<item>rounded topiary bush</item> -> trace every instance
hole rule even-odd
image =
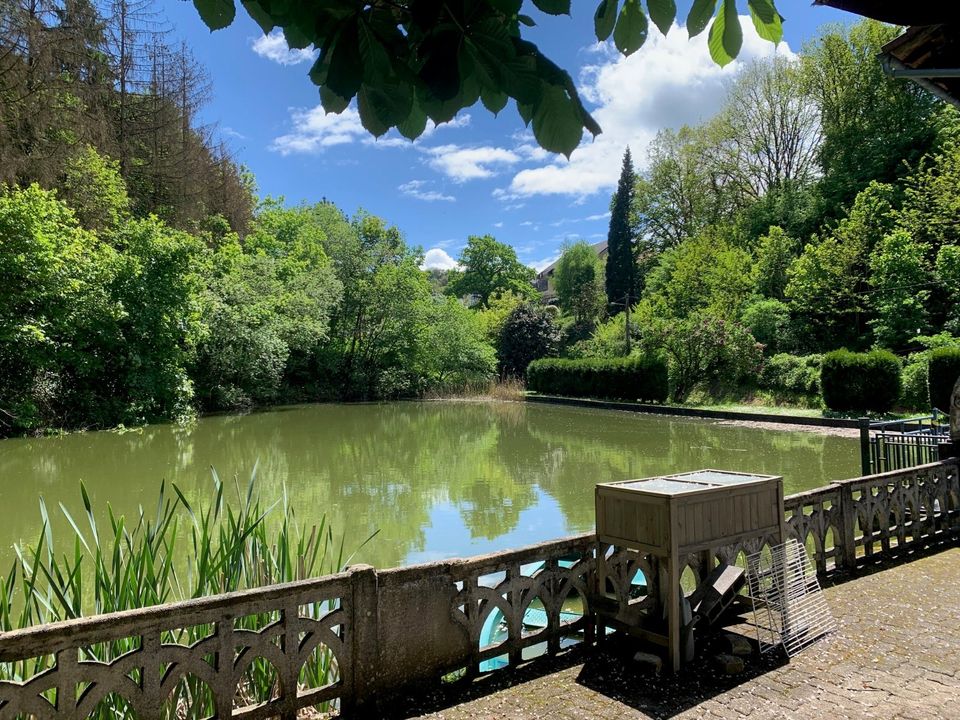
[[[581,359],[542,359],[531,362],[527,369],[527,388],[538,393],[576,397],[587,397],[664,402],[668,393],[668,377],[666,363],[658,357],[641,356],[635,357],[608,359],[591,358]]]
[[[936,348],[930,352],[928,377],[929,385],[929,398],[931,407],[946,412],[950,412],[950,400],[953,388],[960,374],[960,348],[948,347]]]
[[[901,365],[896,356],[886,350],[876,350],[866,353],[856,353],[844,349],[831,352],[823,356],[821,371],[821,388],[825,405],[831,410],[843,412],[858,411],[886,412],[892,408],[901,394]]]

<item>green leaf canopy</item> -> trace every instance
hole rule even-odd
[[[321,52],[310,72],[310,80],[319,87],[325,111],[341,113],[356,97],[363,126],[376,137],[394,128],[411,140],[423,133],[427,119],[443,124],[479,100],[496,115],[511,98],[542,148],[569,156],[587,131],[594,136],[602,131],[583,104],[569,74],[546,57],[536,45],[523,38],[523,30],[536,24],[535,15],[570,15],[571,0],[327,0],[241,0],[244,8],[266,33],[279,26],[291,48],[315,47]],[[596,39],[605,42],[612,34],[616,47],[627,56],[640,48],[648,36],[649,19],[665,34],[676,20],[676,0],[644,0],[616,0],[600,0],[593,19]],[[722,65],[736,57],[742,43],[736,0],[695,0],[686,21],[690,36],[698,35],[710,24],[709,48],[715,61]],[[745,0],[760,36],[775,43],[782,37],[781,19],[772,0]],[[234,22],[236,0],[193,0],[199,14],[210,30],[222,29]]]

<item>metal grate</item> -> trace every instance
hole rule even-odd
[[[747,557],[748,590],[751,598],[758,641],[762,652],[781,646],[790,658],[816,640],[835,630],[836,623],[827,605],[816,575],[805,549],[795,538],[767,550]]]

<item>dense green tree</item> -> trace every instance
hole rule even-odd
[[[317,261],[309,265],[288,256],[273,256],[261,250],[245,252],[235,235],[223,240],[213,257],[210,278],[203,309],[207,334],[200,348],[197,372],[198,393],[205,408],[226,408],[273,402],[283,395],[284,383],[296,382],[297,360],[304,362],[329,335],[330,314],[340,297],[340,284],[333,275],[320,246]],[[261,246],[269,243],[266,228],[258,228],[255,233]]]
[[[801,55],[807,86],[818,104],[823,134],[820,159],[823,176],[820,184],[823,212],[828,219],[837,217],[871,181],[890,183],[903,176],[936,143],[938,101],[933,95],[907,80],[892,78],[885,74],[877,58],[883,46],[899,34],[898,28],[870,20],[864,20],[851,26],[833,26],[805,46]]]
[[[4,191],[0,197],[0,364],[5,381],[0,386],[0,406],[10,419],[7,424],[18,431],[47,426],[110,425],[120,423],[138,423],[190,413],[193,392],[188,369],[201,329],[197,301],[200,287],[195,269],[202,246],[190,235],[169,229],[156,218],[126,221],[109,234],[109,243],[79,226],[71,210],[52,193],[32,186],[23,190]]]
[[[955,335],[960,335],[960,246],[954,245],[945,245],[940,248],[935,261],[935,272],[937,281],[941,289],[947,304],[944,328]]]
[[[903,350],[915,336],[926,334],[929,327],[928,307],[930,276],[924,255],[924,248],[905,231],[899,230],[887,235],[876,247],[869,259],[870,273],[869,282],[873,289],[870,299],[874,314],[871,324],[876,342],[883,347],[896,350]]]
[[[910,233],[913,238],[924,246],[928,261],[933,262],[941,246],[960,244],[960,230],[956,219],[960,213],[960,124],[956,124],[941,148],[922,159],[914,172],[904,180],[903,204],[898,219],[898,224]]]
[[[433,390],[442,391],[448,388],[458,389],[472,384],[488,382],[494,377],[497,362],[494,348],[486,339],[483,325],[477,313],[471,311],[455,298],[435,297],[427,301],[426,316],[422,336],[419,340],[419,371],[428,387]]]
[[[584,241],[579,241],[565,246],[554,270],[555,287],[561,307],[568,313],[572,315],[577,323],[588,323],[594,321],[603,310],[604,306],[603,266],[593,247]]]
[[[503,326],[507,319],[517,307],[528,301],[525,296],[518,295],[508,291],[494,293],[489,299],[486,308],[478,309],[476,314],[487,341],[495,346],[498,343]]]
[[[92,146],[87,145],[75,154],[66,165],[62,187],[62,197],[74,211],[80,224],[85,228],[98,231],[108,231],[116,229],[129,215],[130,203],[125,182],[120,174],[119,163],[103,156]]]
[[[677,131],[668,129],[660,131],[648,149],[648,170],[637,179],[631,206],[631,224],[637,236],[638,255],[653,254],[676,245],[702,231],[706,226],[720,217],[722,199],[717,192],[717,186],[709,165],[704,162],[707,139],[702,129],[685,126]]]
[[[112,399],[124,403],[115,413],[123,423],[141,423],[191,414],[194,390],[188,371],[202,332],[200,309],[201,278],[198,274],[203,246],[196,238],[184,232],[169,228],[155,217],[124,222],[110,238],[118,253],[117,270],[110,287],[111,298],[124,310],[117,322],[118,336],[107,354],[108,362],[115,365],[106,377],[119,381]],[[108,416],[100,422],[110,424],[111,420]]]
[[[786,181],[766,191],[759,199],[744,205],[731,218],[740,244],[748,247],[755,246],[758,239],[765,235],[772,226],[781,227],[790,237],[807,239],[818,230],[821,219],[820,197],[815,183],[802,184]]]
[[[535,293],[532,284],[536,272],[519,262],[514,249],[509,245],[499,242],[489,234],[482,236],[470,236],[459,258],[460,270],[450,271],[446,293],[458,297],[474,296],[481,307],[486,307],[491,296],[496,293],[509,292],[526,297],[533,297]]]
[[[623,311],[626,306],[636,301],[637,292],[636,261],[634,250],[634,235],[631,225],[631,214],[636,184],[636,179],[629,147],[624,154],[618,186],[612,202],[611,213],[608,235],[608,250],[605,271],[605,288],[608,307],[611,315]]]
[[[764,236],[760,237],[752,273],[752,279],[755,289],[764,296],[778,300],[783,300],[788,280],[788,268],[798,255],[800,250],[799,243],[781,228],[772,225]]]
[[[705,311],[714,316],[737,321],[744,304],[753,292],[750,255],[745,251],[732,245],[716,232],[706,232],[662,254],[659,265],[649,274],[644,294],[644,301],[662,304],[666,313],[682,318],[694,312]]]
[[[868,260],[876,244],[893,229],[895,219],[891,203],[894,192],[892,186],[872,183],[858,195],[848,215],[825,237],[812,240],[789,268],[785,294],[800,325],[801,341],[808,343],[812,349],[828,349],[837,345],[852,347],[864,344],[869,310],[865,295],[867,290]]]
[[[620,313],[596,325],[589,339],[578,342],[571,348],[567,349],[567,355],[574,357],[589,357],[612,358],[624,357],[630,354],[627,349],[626,336],[626,313]],[[649,314],[649,310],[644,303],[640,303],[631,314],[630,323],[630,337],[635,339],[640,337],[643,320],[641,314]],[[636,342],[632,342],[631,352],[638,349]]]
[[[537,359],[554,355],[559,347],[560,331],[555,320],[554,314],[543,307],[528,303],[524,303],[516,308],[506,320],[501,330],[498,346],[499,369],[501,377],[523,378],[530,362]]]
[[[70,425],[77,421],[77,394],[82,394],[90,382],[98,383],[104,379],[101,370],[106,359],[100,351],[113,337],[112,327],[122,312],[106,291],[116,271],[116,253],[79,226],[72,211],[52,193],[33,185],[22,190],[0,188],[0,430],[7,432],[25,431],[48,425]]]
[[[309,78],[320,87],[321,101],[328,112],[342,112],[355,97],[363,126],[377,137],[394,127],[411,140],[422,134],[428,117],[437,123],[449,121],[458,111],[479,101],[495,115],[513,98],[520,115],[544,149],[569,154],[579,143],[585,129],[596,135],[600,130],[582,104],[572,79],[522,34],[536,22],[522,11],[531,6],[548,15],[569,14],[571,0],[479,0],[437,3],[430,0],[407,0],[358,4],[350,0],[330,0],[313,8],[267,0],[244,0],[244,8],[266,33],[278,25],[292,48],[315,47],[321,52]],[[743,39],[735,0],[697,0],[686,17],[686,30],[694,37],[710,26],[708,47],[713,60],[723,66],[739,54]],[[648,18],[639,0],[601,0],[593,18],[596,40],[610,39],[626,56],[641,48],[648,34]],[[749,9],[760,36],[777,43],[782,37],[782,20],[772,0],[750,0]],[[231,25],[235,16],[235,0],[195,0],[202,20],[213,30]],[[649,18],[666,34],[678,16],[674,2],[648,2]]]
[[[789,307],[785,302],[771,298],[763,298],[754,300],[746,305],[741,315],[741,323],[756,340],[763,345],[765,354],[770,355],[792,351],[794,343]]]

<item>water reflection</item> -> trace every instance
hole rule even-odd
[[[302,406],[246,415],[207,417],[187,429],[161,424],[126,434],[92,433],[53,438],[0,440],[0,501],[4,509],[0,532],[0,560],[10,558],[9,546],[18,539],[34,536],[40,529],[37,499],[41,493],[52,509],[61,501],[73,512],[80,510],[78,485],[82,479],[98,507],[109,501],[115,512],[134,514],[140,504],[152,507],[161,479],[176,482],[190,497],[201,498],[211,485],[209,467],[214,465],[223,478],[238,474],[242,485],[258,460],[263,500],[280,499],[284,487],[300,519],[309,523],[325,512],[338,530],[346,531],[348,548],[378,528],[381,534],[355,559],[380,566],[494,550],[592,528],[594,483],[707,467],[784,475],[787,493],[857,474],[857,440],[808,433],[761,430],[693,420],[517,403],[437,402],[382,404]],[[68,525],[57,517],[55,531],[64,534]]]

